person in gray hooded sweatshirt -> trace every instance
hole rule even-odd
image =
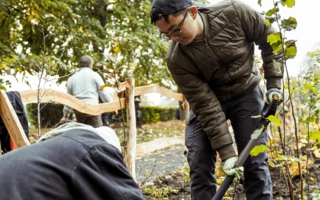
[[[120,143],[115,133],[111,128],[105,127],[94,128],[88,125],[73,122],[66,123],[54,129],[43,136],[34,144],[17,149],[6,154],[0,157],[0,199],[38,199],[55,200],[59,199],[68,200],[76,199],[89,200],[95,199],[122,200],[137,200],[144,199],[140,189],[129,173],[122,157]]]

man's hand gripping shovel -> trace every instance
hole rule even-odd
[[[274,95],[271,103],[267,105],[263,111],[261,119],[259,124],[257,128],[252,135],[250,140],[246,146],[240,154],[233,168],[237,168],[242,166],[249,155],[251,150],[256,146],[258,138],[264,131],[270,122],[267,118],[271,115],[274,115],[276,111],[279,101],[279,97],[275,95]],[[213,200],[221,200],[231,184],[232,184],[234,177],[234,175],[230,176],[227,176],[212,199]]]

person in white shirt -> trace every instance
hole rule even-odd
[[[79,63],[80,69],[68,79],[67,86],[67,93],[84,102],[90,104],[99,104],[99,96],[103,103],[107,103],[112,101],[110,94],[104,90],[100,90],[100,87],[104,85],[103,79],[101,77],[97,72],[93,71],[93,66],[94,62],[91,56],[85,55],[80,58]],[[96,127],[102,126],[102,122],[101,115],[95,115],[93,116],[88,114],[82,113],[76,110],[74,110],[76,117],[77,122],[82,123]],[[67,106],[64,106],[63,112],[64,114],[59,123],[65,123],[68,119],[68,117],[73,109]]]

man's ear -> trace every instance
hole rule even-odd
[[[192,18],[195,19],[196,18],[198,14],[198,10],[196,6],[191,6],[189,9],[189,10],[191,13]]]

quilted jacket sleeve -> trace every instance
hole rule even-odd
[[[220,156],[223,161],[230,157],[236,156],[234,150],[232,146],[233,141],[229,132],[227,123],[226,122],[226,118],[221,108],[221,106],[215,94],[211,89],[208,84],[201,79],[201,75],[195,66],[191,67],[193,62],[180,51],[173,51],[176,52],[170,55],[174,57],[168,58],[168,66],[172,76],[179,88],[186,98],[189,103],[191,108],[196,115],[198,119],[201,123],[204,130],[207,134],[210,141],[213,149],[218,151]],[[180,48],[178,44],[174,47],[174,42],[171,48]],[[189,67],[182,67],[184,66],[191,66]]]
[[[281,80],[283,76],[282,67],[274,66],[274,61],[281,62],[281,56],[282,52],[278,53],[277,55],[273,54],[273,50],[267,41],[267,37],[268,35],[276,32],[273,27],[266,24],[265,20],[262,15],[253,9],[249,6],[239,1],[234,0],[232,1],[241,23],[241,25],[246,35],[247,39],[248,39],[258,45],[261,52],[265,74],[265,78],[267,79],[267,88],[281,88]]]

